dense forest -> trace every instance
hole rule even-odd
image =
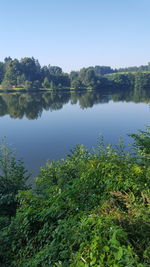
[[[56,162],[47,162],[46,166],[41,169],[36,181],[36,186],[34,190],[29,188],[26,183],[28,176],[22,162],[17,161],[7,146],[0,146],[0,262],[0,266],[5,267],[47,267],[51,266],[64,267],[70,266],[78,267],[87,266],[123,267],[127,266],[136,267],[150,267],[150,166],[150,130],[137,134],[133,134],[134,142],[133,150],[125,152],[121,142],[116,149],[103,145],[103,140],[99,140],[99,144],[93,153],[89,153],[83,146],[76,146],[66,158]]]
[[[79,71],[72,71],[68,74],[63,72],[61,68],[57,66],[52,66],[50,65],[41,67],[39,61],[33,58],[25,57],[20,60],[16,59],[12,59],[11,57],[5,57],[4,62],[0,62],[0,90],[8,90],[13,89],[33,91],[39,89],[47,89],[56,90],[64,88],[80,89],[84,88],[99,89],[111,87],[139,87],[143,86],[145,88],[150,86],[150,63],[144,66],[115,69],[108,66],[97,66],[93,67],[83,68]]]

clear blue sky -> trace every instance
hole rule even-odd
[[[45,65],[49,64],[61,66],[64,71],[77,70],[84,66],[107,65],[114,67],[120,67],[147,64],[150,60],[150,0],[0,0],[0,62],[7,56],[19,59],[26,56],[38,58],[41,65]]]

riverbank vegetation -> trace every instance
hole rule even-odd
[[[79,71],[72,71],[68,74],[63,72],[61,68],[57,66],[52,66],[50,65],[41,67],[40,63],[36,59],[27,57],[23,58],[20,60],[8,57],[4,59],[4,62],[0,62],[0,90],[3,91],[18,91],[22,90],[26,91],[47,90],[66,90],[93,89],[116,88],[125,88],[128,86],[134,88],[148,88],[150,85],[150,64],[143,66],[137,67],[133,67],[117,69],[113,69],[108,66],[97,66],[93,67],[83,68]]]
[[[122,266],[145,267],[150,265],[150,146],[150,130],[131,135],[134,139],[134,148],[129,152],[125,152],[121,142],[115,149],[103,144],[103,140],[100,140],[94,153],[90,153],[82,146],[77,146],[63,159],[56,162],[47,162],[46,166],[41,169],[36,181],[36,188],[33,190],[27,188],[25,183],[27,176],[24,168],[21,162],[16,161],[6,148],[0,155],[1,172],[0,181],[0,265],[5,267],[10,266],[26,267],[49,266],[104,266],[109,267]]]

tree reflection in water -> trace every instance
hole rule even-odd
[[[81,109],[89,108],[96,104],[103,103],[107,103],[111,100],[116,102],[123,101],[129,102],[130,101],[137,103],[142,102],[150,102],[150,90],[136,88],[132,90],[130,89],[106,90],[94,91],[66,91],[68,92],[56,91],[39,92],[29,93],[2,93],[0,96],[0,116],[5,116],[3,115],[9,114],[13,118],[18,118],[22,119],[24,116],[30,120],[34,120],[41,116],[43,110],[48,110],[50,111],[62,109],[64,105],[70,102],[72,105],[78,103]]]

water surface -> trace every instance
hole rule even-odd
[[[40,166],[45,164],[47,159],[54,160],[64,157],[69,150],[76,144],[84,144],[86,147],[91,148],[96,145],[99,135],[103,134],[106,143],[116,144],[120,135],[126,144],[130,143],[130,138],[126,134],[135,132],[139,129],[143,129],[150,124],[150,111],[149,106],[150,96],[149,92],[140,90],[138,92],[134,90],[118,90],[118,92],[103,91],[99,92],[95,91],[87,92],[60,92],[26,93],[10,93],[0,95],[0,134],[1,138],[6,136],[9,144],[16,148],[18,157],[22,157],[28,170],[36,175]]]

